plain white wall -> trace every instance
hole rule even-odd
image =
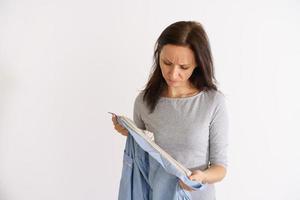
[[[138,92],[145,85],[151,68],[154,43],[161,32],[167,25],[179,20],[195,20],[202,23],[208,34],[211,44],[219,87],[227,96],[230,115],[230,143],[228,176],[222,182],[217,184],[217,196],[219,200],[287,199],[292,200],[300,199],[299,185],[300,179],[299,118],[300,110],[299,79],[300,27],[300,1],[236,1],[232,0],[226,1],[154,1],[70,1],[66,0],[54,1],[16,1],[1,0],[0,5],[0,182],[0,200],[81,200],[116,199],[122,166],[122,156],[125,138],[115,132],[108,111],[132,117],[133,101]]]

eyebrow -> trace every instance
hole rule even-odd
[[[173,63],[170,61],[166,58],[161,58],[165,61],[169,61],[167,62]],[[180,64],[181,66],[185,66],[190,65],[188,63],[186,64]]]

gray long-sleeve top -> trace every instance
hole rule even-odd
[[[137,96],[134,103],[133,120],[139,128],[147,130],[154,133],[155,142],[175,159],[191,170],[199,169],[204,170],[208,168],[209,164],[218,164],[227,167],[228,130],[228,116],[225,97],[220,91],[210,90],[208,91],[202,91],[194,96],[178,98],[160,97],[160,98],[153,113],[149,114],[145,102],[142,100],[144,92],[140,92]],[[212,200],[216,198],[214,184],[208,184],[207,187],[200,191],[195,191],[191,192],[193,200]]]

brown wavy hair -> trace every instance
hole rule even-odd
[[[200,23],[195,21],[179,21],[172,24],[165,28],[157,40],[155,44],[153,59],[154,60],[150,75],[147,83],[145,89],[143,89],[144,94],[143,97],[143,101],[145,101],[151,114],[153,112],[160,97],[162,93],[164,88],[168,86],[162,75],[159,63],[159,59],[160,53],[164,45],[169,44],[188,47],[194,52],[195,59],[197,65],[189,79],[192,84],[201,91],[213,90],[217,90],[216,81],[214,74],[213,58],[212,57],[211,50],[208,38],[206,33],[204,29]]]

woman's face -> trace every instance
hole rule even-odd
[[[196,66],[196,63],[193,51],[188,47],[166,44],[168,45],[164,45],[160,53],[159,63],[161,68],[162,74],[169,87],[181,87],[188,86],[189,84],[189,79],[192,74],[193,71]]]

